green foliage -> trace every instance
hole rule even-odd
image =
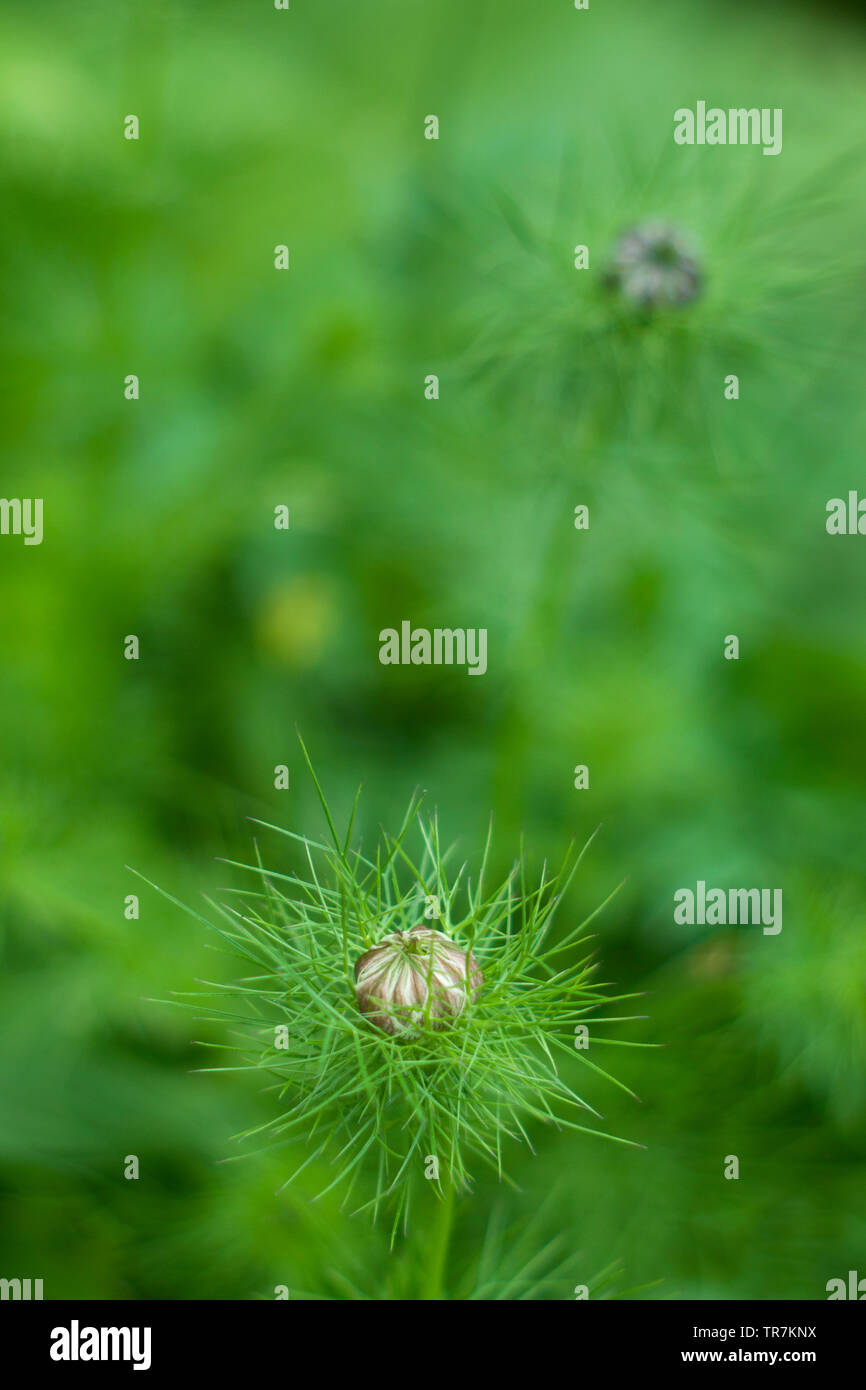
[[[826,536],[824,503],[862,484],[864,329],[863,18],[847,7],[774,0],[596,4],[381,0],[263,5],[6,0],[0,19],[5,314],[3,495],[46,498],[44,545],[0,537],[0,1017],[0,1274],[45,1276],[47,1297],[272,1297],[275,1284],[334,1298],[405,1296],[417,1289],[442,1207],[432,1197],[391,1252],[389,1222],[348,1221],[330,1164],[323,1154],[284,1191],[287,1148],[226,1165],[228,1135],[270,1125],[280,1106],[257,1072],[205,1077],[193,1036],[222,1047],[227,1025],[147,1003],[206,977],[227,986],[238,968],[153,894],[125,919],[130,863],[186,900],[221,897],[214,857],[246,858],[249,817],[306,831],[318,814],[314,789],[293,771],[291,792],[274,791],[273,765],[292,762],[295,724],[308,731],[340,825],[351,815],[350,781],[365,780],[355,828],[365,844],[399,821],[412,786],[425,787],[460,845],[481,845],[493,809],[490,882],[503,882],[521,835],[558,861],[603,821],[578,883],[587,906],[630,877],[602,918],[606,992],[647,991],[647,1023],[618,1025],[621,1039],[667,1045],[619,1048],[615,1072],[644,1105],[560,1053],[561,1078],[604,1115],[596,1127],[641,1141],[644,1150],[543,1127],[537,1154],[508,1141],[509,1189],[478,1163],[474,1198],[457,1197],[442,1288],[460,1298],[526,1273],[523,1294],[563,1300],[619,1259],[625,1286],[667,1297],[810,1298],[863,1258],[866,1014],[863,991],[863,539]],[[623,316],[603,288],[604,265],[620,231],[649,216],[673,221],[698,242],[706,280],[700,300],[643,325]],[[673,926],[672,891],[698,879],[784,887],[785,928],[777,938]],[[488,675],[379,666],[376,634],[400,619],[488,627]],[[698,100],[784,107],[784,151],[674,148],[672,110]],[[498,1234],[477,1286],[478,1256],[498,1202]],[[275,276],[271,248],[291,244],[292,272]],[[720,660],[725,633],[741,635],[740,662]],[[143,119],[137,145],[119,134],[128,111]],[[277,502],[291,506],[291,532],[269,525]],[[142,638],[138,664],[120,657],[127,632]],[[442,139],[422,140],[426,112],[439,112]],[[142,1159],[138,1183],[120,1177],[128,1152]],[[590,531],[572,531],[575,504],[590,506]],[[729,1152],[742,1157],[739,1182],[720,1177]],[[575,243],[590,245],[590,270],[571,268]],[[123,400],[122,380],[140,373],[141,400]],[[589,790],[573,790],[574,764],[591,766]],[[423,400],[427,372],[440,374],[440,400]],[[727,373],[741,376],[740,400],[723,399]],[[531,1261],[558,1236],[550,1264]],[[584,945],[561,960],[580,970]]]
[[[414,797],[395,837],[383,831],[373,857],[351,842],[357,799],[345,834],[340,837],[312,767],[331,837],[330,845],[287,830],[279,832],[304,847],[303,872],[287,873],[258,861],[243,867],[254,874],[258,887],[236,889],[241,905],[218,906],[225,925],[214,925],[221,943],[256,972],[218,987],[208,1016],[241,1032],[239,1068],[267,1076],[277,1099],[277,1114],[254,1131],[286,1143],[301,1140],[307,1153],[297,1173],[328,1157],[336,1172],[320,1194],[342,1187],[351,1195],[361,1174],[375,1174],[373,1195],[364,1194],[360,1209],[377,1212],[394,1197],[393,1228],[408,1223],[410,1196],[428,1159],[435,1158],[437,1190],[471,1187],[470,1159],[484,1160],[502,1181],[508,1140],[532,1144],[526,1126],[536,1121],[585,1132],[575,1115],[596,1110],[561,1076],[556,1056],[574,1057],[573,1033],[592,1010],[593,1024],[624,1020],[597,1015],[598,1006],[619,1002],[594,984],[584,930],[600,909],[563,934],[551,937],[554,913],[583,855],[529,888],[523,854],[499,886],[487,888],[490,834],[474,882],[464,865],[452,876],[440,842],[438,817],[424,818]],[[390,933],[407,931],[422,921],[429,899],[435,898],[437,927],[477,961],[485,976],[479,999],[443,1028],[431,1028],[429,1019],[398,1040],[373,1025],[358,1011],[353,965],[364,952]],[[575,1055],[592,1072],[605,1074],[581,1047]]]

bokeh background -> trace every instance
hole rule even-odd
[[[586,914],[626,875],[627,884],[596,924],[604,978],[643,995],[618,1036],[663,1048],[607,1048],[603,1061],[640,1094],[641,1105],[599,1079],[590,1092],[608,1127],[646,1149],[550,1132],[510,1155],[516,1193],[484,1179],[461,1208],[448,1276],[451,1296],[570,1298],[577,1282],[640,1298],[823,1298],[827,1279],[866,1269],[864,1186],[866,1011],[864,539],[826,536],[825,502],[865,483],[864,16],[859,5],[619,0],[576,13],[567,0],[295,1],[287,14],[261,3],[7,0],[0,17],[4,299],[2,495],[45,498],[45,543],[0,537],[2,979],[0,983],[0,1276],[43,1278],[46,1298],[243,1298],[408,1296],[425,1248],[424,1215],[391,1252],[387,1232],[311,1198],[321,1172],[276,1195],[296,1156],[277,1149],[237,1161],[232,1135],[272,1114],[273,1100],[242,1076],[197,1074],[210,1027],[160,1001],[233,971],[200,926],[134,880],[127,864],[191,904],[232,879],[219,857],[249,859],[253,815],[318,835],[322,823],[295,739],[300,727],[339,815],[363,781],[360,830],[395,824],[418,785],[471,859],[494,812],[496,866],[506,870],[523,831],[536,865],[603,825],[562,914]],[[603,259],[620,230],[649,215],[671,219],[699,242],[708,284],[700,303],[646,325],[622,319],[602,290]],[[417,625],[487,627],[489,674],[379,665],[378,631],[407,617]],[[676,148],[672,111],[697,102],[784,108],[784,150]],[[696,882],[784,888],[784,931],[674,926],[672,893]],[[291,246],[291,271],[273,270],[275,244]],[[574,244],[590,245],[590,270],[573,270]],[[290,765],[291,789],[274,791],[274,764]],[[740,661],[722,659],[725,634],[740,636]],[[124,918],[125,895],[141,891],[140,920]],[[141,140],[121,138],[126,114],[140,116]],[[590,531],[572,528],[577,503],[591,506]],[[126,634],[140,636],[140,661],[122,659]],[[140,375],[141,400],[124,400],[123,378]],[[740,375],[741,400],[723,399],[726,374]],[[441,400],[424,400],[426,374],[440,375]],[[278,503],[291,507],[290,532],[272,527]],[[590,765],[590,789],[573,789],[575,764]],[[123,1179],[125,1155],[140,1156],[141,1179]],[[422,139],[429,113],[442,122],[439,142]],[[739,1181],[722,1178],[728,1154],[740,1157]]]

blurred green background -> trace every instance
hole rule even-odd
[[[0,18],[4,297],[2,495],[45,498],[45,543],[0,537],[2,979],[0,983],[0,1276],[44,1278],[46,1298],[254,1298],[286,1283],[296,1296],[400,1297],[425,1250],[424,1215],[391,1254],[386,1232],[310,1198],[322,1174],[274,1195],[298,1157],[279,1150],[227,1164],[233,1134],[271,1115],[273,1101],[241,1078],[195,1075],[207,1026],[154,1000],[233,970],[195,923],[134,880],[127,864],[189,903],[232,879],[217,857],[250,857],[250,814],[318,835],[322,822],[296,746],[296,724],[341,815],[362,780],[361,831],[395,825],[414,787],[426,787],[448,837],[474,855],[494,811],[498,868],[507,868],[522,830],[537,864],[604,824],[562,914],[588,913],[625,874],[629,882],[597,924],[604,979],[647,994],[619,1035],[663,1050],[607,1049],[603,1061],[640,1094],[642,1106],[601,1082],[590,1091],[609,1128],[647,1149],[542,1132],[537,1156],[511,1151],[517,1194],[484,1179],[461,1208],[448,1281],[452,1296],[509,1296],[510,1271],[539,1259],[527,1296],[564,1299],[616,1263],[620,1287],[663,1298],[822,1298],[827,1280],[866,1267],[864,1190],[866,993],[864,539],[826,536],[825,502],[864,483],[864,16],[842,5],[617,0],[576,13],[568,0],[392,0],[261,3],[7,3]],[[600,285],[605,255],[624,226],[661,215],[697,238],[708,282],[700,303],[642,326],[617,316]],[[672,112],[697,102],[784,108],[784,150],[676,148]],[[783,887],[784,931],[674,926],[672,892],[700,878],[714,885]],[[380,666],[377,632],[406,618],[421,626],[487,627],[489,672]],[[274,764],[291,766],[291,790],[273,790]],[[142,891],[140,920],[124,918],[125,895]],[[572,269],[574,244],[590,245],[590,270]],[[740,661],[722,660],[725,634],[740,636]],[[276,244],[290,245],[291,271],[273,270]],[[590,531],[573,530],[576,504],[591,506]],[[590,790],[573,790],[575,764],[590,765]],[[140,636],[140,661],[122,659],[126,634]],[[124,400],[126,374],[140,375],[141,400]],[[272,527],[278,503],[291,507],[290,532]],[[138,143],[121,138],[128,113],[142,122]],[[140,1156],[140,1181],[123,1179],[125,1155]],[[441,399],[424,400],[426,374],[440,375]],[[727,374],[740,375],[740,401],[723,398]],[[723,1180],[727,1154],[739,1155],[741,1179]],[[429,113],[442,123],[438,143],[422,138]]]

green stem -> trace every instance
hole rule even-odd
[[[422,1286],[422,1299],[430,1301],[443,1301],[444,1279],[448,1256],[455,1204],[455,1188],[449,1181],[443,1198],[438,1204],[438,1209],[435,1214],[432,1227],[432,1237],[427,1247],[426,1254],[428,1262],[426,1273]]]

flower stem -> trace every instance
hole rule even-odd
[[[455,1190],[453,1184],[449,1183],[443,1198],[438,1204],[432,1226],[432,1237],[427,1249],[427,1267],[422,1289],[422,1299],[429,1301],[442,1301],[444,1297],[444,1279],[447,1262],[453,1219],[455,1200]]]

